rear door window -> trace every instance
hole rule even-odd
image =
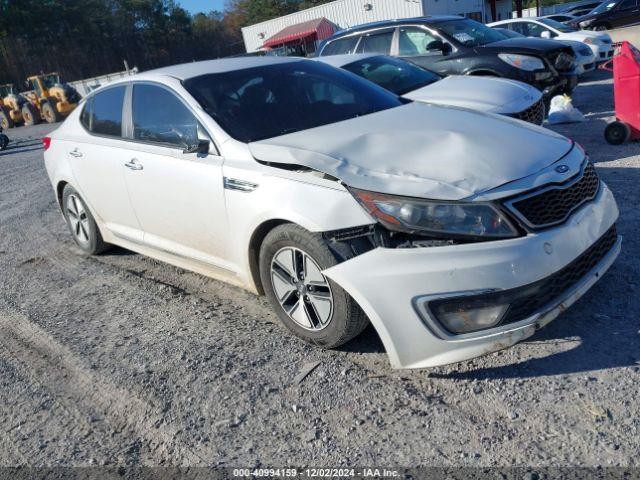
[[[135,84],[133,90],[132,108],[133,120],[133,136],[135,140],[163,144],[169,146],[184,147],[196,144],[198,140],[198,120],[186,106],[176,95],[164,88],[158,86],[145,84]]]
[[[91,132],[98,135],[122,137],[122,119],[123,103],[125,94],[126,86],[119,86],[105,90],[94,95],[91,104]]]
[[[363,35],[358,46],[358,53],[390,54],[394,33],[394,29],[375,32]]]
[[[321,56],[337,55],[344,54],[350,54],[354,52],[358,41],[360,37],[356,35],[349,37],[338,39],[326,45],[322,51]]]
[[[525,36],[527,36],[527,32],[525,24],[522,22],[513,22],[508,24],[507,23],[507,27],[512,30]]]

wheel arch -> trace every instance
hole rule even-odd
[[[281,218],[277,219],[272,219],[264,221],[255,228],[250,238],[248,248],[248,260],[250,279],[253,283],[258,294],[260,295],[264,295],[264,289],[261,281],[259,263],[260,248],[264,240],[271,230],[279,226],[285,224],[296,224],[293,222]]]
[[[59,207],[62,211],[63,207],[63,203],[62,200],[64,188],[69,184],[69,182],[65,180],[59,180],[56,186],[56,197],[58,204]]]

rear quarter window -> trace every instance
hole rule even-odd
[[[354,52],[358,41],[360,37],[356,35],[357,36],[352,36],[335,40],[327,44],[321,52],[321,56],[325,56],[345,54],[350,54]]]
[[[91,131],[91,127],[92,107],[93,97],[90,97],[85,103],[80,118],[80,123],[84,126],[86,130]]]
[[[122,137],[122,120],[123,104],[126,86],[120,86],[107,89],[94,95],[90,102],[90,113],[91,117],[90,124],[90,131],[95,134],[109,136]]]

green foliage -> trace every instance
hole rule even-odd
[[[143,70],[178,63],[219,57],[242,52],[243,46],[239,31],[231,27],[220,12],[192,16],[172,0],[0,0],[0,82],[12,81],[21,86],[27,76],[44,71],[59,71],[67,81],[94,76],[124,69],[123,60]]]
[[[174,0],[0,0],[0,83],[11,82],[22,85],[26,77],[40,72],[57,71],[68,81],[91,77],[124,69],[124,61],[143,70],[184,62],[221,57],[245,52],[239,28],[326,3],[332,0],[228,0],[225,12],[213,12],[191,15]]]

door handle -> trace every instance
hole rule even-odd
[[[73,151],[69,152],[70,155],[74,157],[79,158],[83,156],[82,152],[79,151],[78,148],[75,148]]]
[[[131,170],[143,170],[143,165],[139,163],[137,159],[133,158],[128,162],[123,165]]]

